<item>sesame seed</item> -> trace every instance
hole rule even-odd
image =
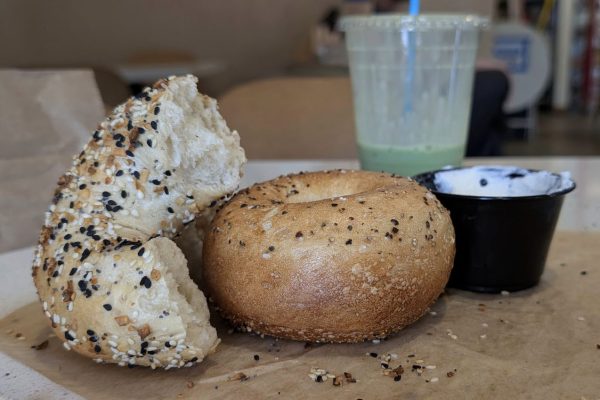
[[[90,250],[86,248],[87,249],[84,249],[80,259],[80,261],[84,261],[90,254]]]
[[[161,184],[160,180],[156,179],[152,179],[154,180],[151,180],[151,184],[152,183],[155,185],[159,185]]]
[[[167,207],[167,211],[170,213],[174,213],[174,209],[173,211],[172,207]]]
[[[148,289],[151,288],[152,284],[151,280],[146,276],[145,276],[141,279],[140,284],[140,286],[143,286]]]
[[[145,251],[145,248],[143,247],[138,251],[137,255],[141,257],[142,257]]]
[[[112,310],[112,306],[109,304],[103,304],[103,308],[107,311],[111,311]]]
[[[160,107],[158,106],[157,105],[154,109],[154,115],[158,115],[160,111]]]
[[[352,243],[352,239],[348,239],[345,243],[347,245],[351,245]]]
[[[151,138],[150,140],[149,138],[146,142],[149,147],[152,147],[153,146]]]
[[[167,187],[165,186],[164,185],[163,190],[166,195],[169,195],[169,191]]]
[[[271,246],[268,247],[268,250],[272,252],[273,251],[275,250],[275,247],[271,245]]]
[[[121,191],[121,196],[122,198],[126,198],[127,196],[127,192],[124,190]]]
[[[80,186],[79,184],[79,189],[82,190],[86,188],[88,186],[85,184],[81,184]]]
[[[151,121],[151,125],[152,129],[157,130],[157,121]]]
[[[130,150],[126,150],[126,152],[125,152],[127,156],[132,157],[134,157],[133,151],[132,153]]]

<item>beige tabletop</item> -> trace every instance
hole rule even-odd
[[[600,311],[597,289],[600,285],[600,269],[597,262],[600,256],[600,157],[588,158],[524,158],[470,159],[467,164],[508,164],[555,171],[571,171],[578,188],[566,198],[545,273],[539,287],[508,295],[484,295],[449,289],[432,308],[431,313],[403,331],[379,343],[309,346],[297,342],[281,341],[238,333],[230,334],[223,323],[216,324],[223,342],[218,351],[198,367],[180,371],[154,372],[140,368],[133,370],[97,365],[74,354],[65,352],[56,338],[50,337],[48,348],[36,350],[30,347],[44,342],[49,333],[37,304],[27,305],[36,299],[30,276],[31,247],[0,255],[0,319],[0,398],[232,398],[354,398],[373,399],[400,398],[553,398],[600,399]],[[242,186],[290,172],[339,168],[357,168],[357,161],[296,160],[292,161],[250,161]],[[308,376],[312,367],[325,369],[334,374],[351,373],[359,381],[336,387],[330,381],[316,384]],[[401,383],[383,375],[380,358],[387,356],[393,366],[400,365],[405,369]],[[240,372],[249,379],[240,381]]]

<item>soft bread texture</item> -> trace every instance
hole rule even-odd
[[[32,273],[45,314],[65,347],[101,362],[169,368],[194,365],[215,349],[219,342],[215,329],[210,324],[206,299],[190,279],[184,255],[171,239],[196,218],[212,213],[212,208],[237,188],[245,158],[237,132],[231,132],[217,110],[216,101],[197,92],[195,76],[184,76],[162,80],[116,108],[94,133],[92,139],[74,159],[72,168],[61,178],[41,232]]]
[[[452,268],[455,251],[454,231],[448,212],[430,192],[413,181],[387,174],[361,171],[331,171],[291,175],[255,185],[238,193],[216,214],[206,235],[203,250],[203,277],[210,296],[224,317],[241,329],[288,339],[322,342],[354,342],[385,337],[420,318],[443,290]]]

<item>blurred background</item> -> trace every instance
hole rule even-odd
[[[0,0],[0,67],[26,69],[92,69],[105,107],[109,109],[156,79],[173,74],[193,73],[199,77],[199,90],[220,100],[221,110],[231,126],[239,131],[250,158],[351,158],[356,156],[351,92],[343,36],[336,28],[341,15],[407,11],[407,2],[390,0],[174,0],[118,0],[90,1],[60,0]],[[457,0],[449,2],[422,0],[422,12],[475,13],[491,19],[491,26],[483,35],[477,62],[469,136],[468,156],[510,155],[600,155],[600,9],[598,0]]]

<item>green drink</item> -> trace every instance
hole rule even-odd
[[[407,176],[451,165],[460,165],[464,156],[471,104],[472,89],[479,31],[488,21],[477,17],[465,15],[422,15],[414,16],[388,14],[373,16],[349,16],[342,19],[341,26],[345,33],[353,91],[357,141],[362,169],[390,172]]]
[[[405,176],[412,176],[422,172],[434,170],[447,165],[460,165],[464,154],[464,145],[448,147],[422,146],[424,147],[405,147],[385,145],[369,144],[365,144],[358,142],[358,149],[362,169],[377,171],[384,171],[392,173],[399,173]]]

